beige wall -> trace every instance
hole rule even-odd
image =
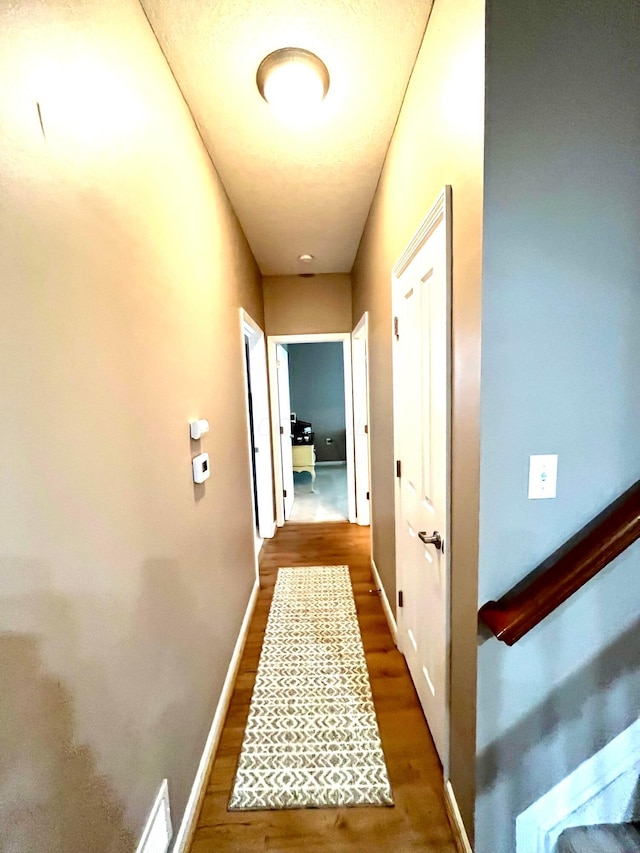
[[[352,300],[351,289],[351,276],[347,274],[319,274],[310,278],[292,275],[284,276],[266,276],[263,280],[266,331],[268,335],[280,335],[349,332],[353,329],[351,307]]]
[[[55,853],[132,853],[162,779],[168,776],[174,824],[179,825],[254,579],[253,531],[238,309],[242,304],[259,323],[263,321],[258,270],[181,97],[137,2],[86,0],[82,3],[3,4],[0,13],[0,78],[10,82],[0,93],[0,377],[2,469],[0,480],[1,551],[0,556],[0,747],[4,782],[0,804],[1,836],[6,849]],[[191,483],[191,458],[199,448],[211,454],[212,478],[202,487]],[[188,420],[207,416],[212,430],[197,446],[188,437]]]
[[[353,317],[356,321],[366,309],[370,312],[370,361],[373,542],[375,560],[389,597],[395,598],[393,427],[392,423],[391,300],[391,268],[444,185],[452,185],[453,237],[453,404],[452,541],[451,780],[468,830],[472,834],[474,791],[472,770],[475,750],[475,702],[478,497],[478,441],[482,200],[484,33],[484,3],[480,0],[436,0],[353,269],[354,290]]]

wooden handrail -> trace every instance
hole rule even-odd
[[[489,601],[480,608],[479,617],[496,637],[509,645],[514,644],[640,537],[640,479],[518,584],[497,601]]]

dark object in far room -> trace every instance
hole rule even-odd
[[[292,439],[292,443],[300,445],[305,444],[314,444],[314,434],[311,423],[297,419],[291,421]]]

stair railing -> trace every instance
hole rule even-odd
[[[497,601],[489,601],[479,609],[479,618],[499,640],[511,646],[538,624],[640,537],[640,484],[639,480],[514,587]]]

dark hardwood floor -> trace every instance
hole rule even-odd
[[[304,853],[329,853],[385,851],[433,851],[439,853],[456,853],[443,801],[442,770],[403,659],[391,638],[378,595],[369,593],[373,586],[370,567],[369,529],[341,523],[288,524],[264,545],[261,560],[261,589],[225,725],[191,847],[191,853],[212,853],[222,851],[300,851]],[[280,566],[349,564],[378,721],[395,801],[394,808],[381,807],[237,812],[226,811],[241,744],[277,570]]]

